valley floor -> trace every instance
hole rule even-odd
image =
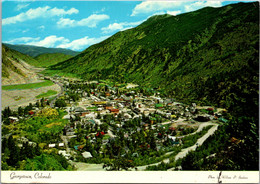
[[[50,90],[51,90],[59,92],[61,91],[61,87],[57,84],[55,84],[51,86],[47,86],[33,89],[10,90],[2,90],[1,99],[1,105],[2,109],[3,109],[8,106],[12,109],[16,109],[20,106],[22,106],[22,107],[27,105],[30,103],[34,103],[38,100],[40,100],[35,97]],[[41,82],[44,81],[40,79],[38,75],[35,75],[34,78],[30,83],[34,83]],[[35,68],[33,67],[29,69],[31,69],[33,73],[38,73],[44,70],[43,68]],[[25,82],[17,82],[17,81],[14,83],[7,83],[5,82],[1,85],[22,84]]]
[[[25,106],[29,104],[30,103],[35,103],[38,99],[35,97],[38,95],[45,93],[49,90],[59,91],[61,90],[59,85],[55,84],[51,86],[42,87],[35,89],[14,90],[2,90],[2,94],[1,98],[2,98],[1,102],[2,108],[3,109],[8,106],[12,109],[16,109],[20,106]]]

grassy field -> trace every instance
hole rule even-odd
[[[56,93],[58,92],[53,90],[49,90],[45,93],[43,93],[41,94],[36,96],[36,98],[48,97],[54,95],[58,94]]]
[[[24,84],[12,85],[8,85],[2,86],[2,90],[15,90],[30,89],[43,87],[48,86],[50,86],[54,84],[52,81],[43,81],[45,82],[34,83]]]

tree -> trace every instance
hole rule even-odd
[[[22,107],[20,105],[18,108],[18,115],[21,116],[24,114],[24,111]]]
[[[63,99],[59,99],[55,101],[55,107],[60,107],[58,108],[62,107],[66,107],[66,104],[64,100]]]
[[[134,166],[133,160],[129,160],[129,159],[122,157],[118,157],[120,158],[113,159],[113,161],[112,162],[105,165],[103,166],[108,170],[118,170],[116,171],[122,170],[126,170],[126,172],[129,168],[133,168]]]
[[[7,161],[8,165],[15,166],[16,164],[19,160],[19,149],[16,145],[13,139],[12,135],[10,135],[8,139],[8,148],[10,152],[10,156],[8,160]]]
[[[12,112],[10,108],[9,107],[9,106],[5,108],[2,112],[4,118],[7,118],[12,115]]]
[[[35,105],[35,106],[39,108],[40,106],[40,104],[38,100]]]

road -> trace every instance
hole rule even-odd
[[[68,144],[68,141],[66,136],[62,135],[60,135],[61,138],[65,146],[67,152],[69,153],[70,151]]]
[[[195,134],[199,132],[205,127],[212,125],[216,125],[216,123],[210,122],[204,122],[206,123],[201,123],[196,131],[192,133],[186,135],[180,136],[177,138],[182,138],[187,136]]]
[[[206,134],[197,140],[196,144],[193,145],[193,146],[180,150],[182,151],[178,153],[175,157],[175,161],[186,156],[187,155],[189,151],[193,151],[197,149],[196,148],[197,146],[201,146],[208,137],[214,134],[214,133],[217,129],[219,125],[217,124],[216,124],[211,128],[210,128]]]
[[[175,157],[175,161],[186,156],[187,155],[189,151],[193,151],[197,148],[195,147],[202,145],[206,139],[216,131],[218,127],[218,124],[209,122],[208,123],[202,124],[196,132],[200,129],[200,131],[201,131],[203,127],[211,125],[215,125],[211,128],[210,128],[206,134],[197,140],[197,141],[194,145],[187,148],[181,150]],[[139,171],[145,170],[146,168],[146,167],[150,166],[159,165],[161,162],[168,163],[170,162],[169,158],[167,158],[160,162],[152,164],[141,166],[137,167]],[[174,153],[172,152],[174,151],[164,154],[167,155]]]
[[[78,170],[76,171],[105,171],[107,170],[103,169],[103,164],[91,164],[80,162],[75,162],[71,161],[70,163]]]
[[[50,106],[51,107],[53,108],[54,106],[55,101],[63,94],[64,90],[64,88],[62,84],[58,82],[52,80],[55,84],[59,85],[61,89],[60,93],[51,101]]]

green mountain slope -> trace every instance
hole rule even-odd
[[[51,48],[41,47],[29,45],[15,45],[4,43],[6,46],[12,49],[20,52],[24,54],[28,55],[32,57],[35,57],[41,54],[50,53],[62,53],[68,55],[75,56],[80,53],[69,49],[55,48]]]
[[[87,49],[80,54],[66,61],[58,64],[50,69],[60,70],[64,73],[74,73],[86,79],[108,78],[128,82],[132,82],[152,87],[159,87],[163,88],[178,99],[185,101],[200,101],[225,106],[225,96],[222,96],[224,83],[228,81],[232,83],[236,81],[238,76],[239,78],[247,77],[240,82],[244,83],[247,78],[248,72],[251,76],[258,76],[258,43],[259,38],[258,19],[258,3],[240,3],[218,8],[211,8],[207,7],[197,11],[176,16],[165,15],[152,17],[139,26],[133,29],[120,32],[100,43],[92,46]],[[218,91],[217,95],[210,95],[215,93]]]
[[[46,53],[48,54],[43,54],[39,55],[34,58],[35,59],[40,62],[39,67],[47,67],[58,63],[66,60],[71,58],[72,57],[71,55],[67,55],[62,53]]]

